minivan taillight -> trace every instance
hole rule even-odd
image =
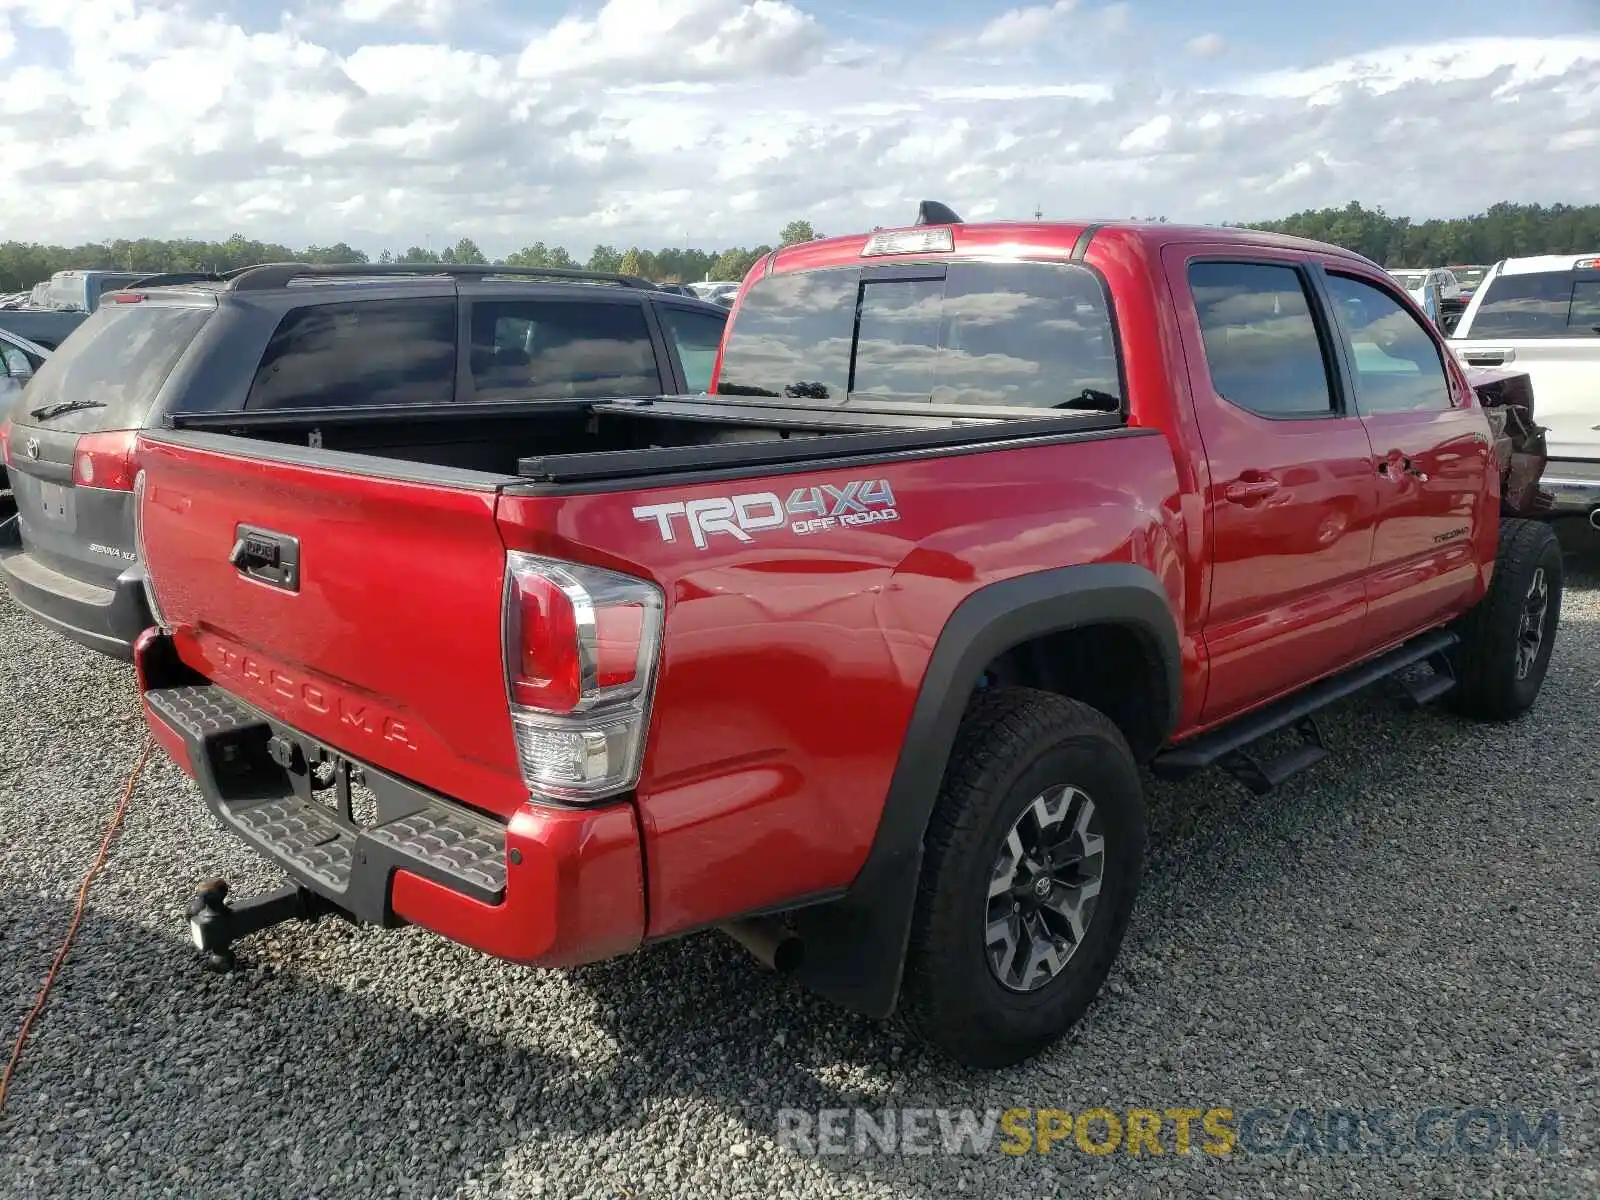
[[[11,421],[9,417],[0,418],[0,461],[8,466],[12,465],[11,452]]]
[[[596,801],[630,789],[639,779],[659,651],[664,608],[663,592],[648,581],[610,571],[512,551],[507,556],[504,635],[508,695],[521,772],[531,795],[571,801]]]
[[[83,435],[78,439],[73,457],[73,478],[76,485],[107,490],[133,492],[136,473],[134,454],[137,436],[136,429]]]

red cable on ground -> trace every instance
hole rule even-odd
[[[89,888],[105,863],[112,842],[122,822],[135,787],[153,746],[153,740],[147,739],[130,776],[123,796],[115,811],[97,856],[82,883],[67,934],[49,970],[33,1007],[24,1020],[8,1063],[0,1077],[0,1111],[2,1111],[10,1082],[34,1022],[43,1009],[54,982],[75,938],[85,907]]]

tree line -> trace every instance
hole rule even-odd
[[[1381,207],[1369,210],[1352,201],[1346,207],[1303,211],[1279,220],[1247,223],[1250,227],[1318,240],[1351,249],[1388,268],[1457,265],[1486,265],[1508,257],[1600,251],[1600,205],[1577,206],[1499,203],[1472,217],[1415,221],[1407,217],[1390,217]]]
[[[1600,206],[1499,204],[1472,216],[1415,222],[1352,202],[1344,207],[1302,211],[1277,220],[1226,223],[1311,238],[1350,248],[1387,267],[1487,264],[1505,257],[1600,250]],[[399,251],[385,249],[374,258],[342,242],[297,249],[235,235],[222,242],[181,239],[119,240],[68,247],[11,241],[0,244],[0,292],[21,292],[62,269],[106,269],[147,272],[226,270],[270,261],[487,264],[491,261],[470,237],[438,250],[414,245]],[[600,244],[581,262],[563,247],[535,242],[492,262],[505,265],[580,268],[637,275],[658,282],[691,282],[707,279],[736,281],[775,246],[794,244],[824,236],[801,218],[784,226],[774,244],[723,249],[667,248],[655,250]]]

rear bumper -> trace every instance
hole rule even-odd
[[[142,568],[136,565],[123,572],[110,590],[75,578],[45,565],[14,540],[7,544],[0,536],[0,579],[15,602],[35,619],[79,643],[121,661],[130,661],[134,640],[153,623],[144,594]]]
[[[197,783],[212,813],[252,848],[357,921],[388,927],[413,923],[494,956],[530,965],[568,966],[614,957],[638,948],[646,925],[638,822],[629,803],[571,810],[528,804],[507,823],[354,760],[349,760],[178,666],[169,641],[153,630],[139,639],[135,657],[144,712],[154,737]]]

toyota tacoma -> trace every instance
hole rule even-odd
[[[224,968],[234,940],[279,920],[328,914],[388,927],[411,923],[515,963],[571,967],[712,927],[848,1009],[904,1023],[959,1062],[993,1068],[1039,1052],[1079,1019],[1107,979],[1139,892],[1146,850],[1145,771],[1170,779],[1215,766],[1263,793],[1325,755],[1317,710],[1383,680],[1408,704],[1439,702],[1476,720],[1509,721],[1535,705],[1558,629],[1563,559],[1547,523],[1520,514],[1538,503],[1542,445],[1527,389],[1475,386],[1403,287],[1366,258],[1331,246],[1252,231],[1139,223],[973,223],[927,201],[916,224],[780,248],[755,264],[734,303],[708,394],[456,407],[175,414],[136,438],[137,537],[154,622],[134,656],[148,724],[222,822],[291,878],[285,889],[237,902],[220,883],[201,889],[187,909],[195,944]]]

